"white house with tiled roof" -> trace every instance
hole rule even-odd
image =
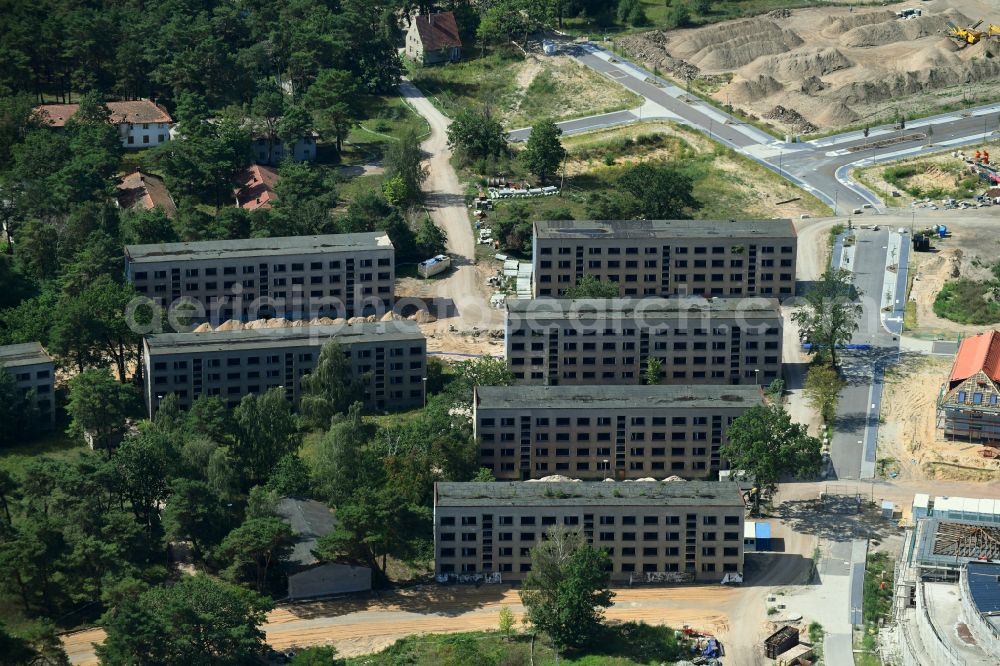
[[[155,146],[170,140],[170,131],[173,120],[167,111],[161,106],[148,99],[129,101],[106,102],[111,115],[111,122],[117,125],[123,146],[129,149],[136,149]],[[63,128],[68,120],[79,110],[79,104],[46,104],[36,107],[35,111],[43,121],[56,128]]]

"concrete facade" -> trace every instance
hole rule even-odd
[[[55,373],[54,362],[38,342],[0,346],[0,369],[5,370],[14,378],[16,388],[25,396],[29,397],[32,405],[38,412],[40,428],[48,429],[54,427],[55,417],[54,377]]]
[[[755,405],[763,404],[762,390],[755,386],[659,386],[548,386],[476,387],[474,399],[474,425],[482,467],[490,468],[498,480],[520,480],[558,474],[589,480],[677,476],[708,479],[727,466],[720,458],[719,449],[727,440],[727,431],[733,420]]]
[[[188,319],[216,323],[230,319],[248,320],[267,317],[304,318],[361,316],[385,312],[393,306],[394,268],[394,249],[388,235],[383,232],[126,246],[126,278],[141,293],[165,308],[182,298],[201,307]]]
[[[758,384],[763,386],[781,375],[782,321],[778,302],[773,299],[658,299],[552,299],[516,300],[507,305],[506,336],[506,356],[517,383],[551,385],[640,384],[650,356],[661,360],[662,384]]]
[[[696,580],[719,582],[726,572],[743,572],[742,534],[745,507],[737,484],[692,481],[611,483],[597,482],[536,482],[436,483],[434,502],[436,575],[488,574],[499,571],[504,582],[521,581],[530,569],[530,551],[553,525],[580,530],[590,544],[607,551],[611,559],[611,580],[620,583],[662,574],[686,575]]]
[[[323,346],[334,339],[349,357],[354,377],[368,377],[365,393],[366,407],[382,410],[404,409],[423,405],[426,370],[426,342],[415,322],[395,322],[273,328],[217,332],[149,335],[144,339],[145,391],[150,419],[156,411],[160,400],[168,394],[175,393],[182,408],[188,408],[199,395],[219,396],[234,408],[245,394],[261,394],[274,387],[284,387],[287,399],[297,403],[300,395],[300,377],[314,369]]]
[[[655,296],[694,295],[720,297],[741,297],[764,296],[785,299],[794,295],[797,239],[792,223],[789,219],[769,220],[545,221],[535,222],[533,244],[534,295],[560,297],[586,274],[620,284],[620,296]]]

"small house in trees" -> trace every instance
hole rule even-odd
[[[462,44],[454,14],[451,11],[414,16],[407,33],[406,42],[406,55],[414,61],[426,65],[458,61],[461,57]]]
[[[940,390],[937,407],[937,427],[943,428],[946,438],[968,441],[1000,442],[1000,331],[993,330],[966,338],[960,344],[950,375]]]
[[[165,108],[148,99],[107,102],[111,122],[117,126],[122,144],[127,149],[145,148],[158,145],[171,139],[170,131],[174,121]],[[36,107],[35,111],[43,121],[55,128],[60,129],[64,128],[66,123],[79,109],[79,104],[46,104]]]
[[[277,197],[274,188],[279,178],[278,172],[273,168],[259,164],[253,164],[237,176],[236,180],[239,185],[235,193],[237,206],[249,210],[255,210],[261,208],[270,208]]]
[[[286,146],[280,138],[274,137],[270,139],[266,136],[254,135],[252,142],[252,151],[257,162],[262,164],[277,165],[286,157],[298,162],[314,162],[317,155],[317,140],[319,136],[316,132],[309,130],[291,146]]]
[[[332,532],[335,526],[334,516],[330,508],[317,501],[298,498],[283,498],[277,503],[277,515],[288,523],[294,536],[294,545],[291,553],[285,562],[288,582],[288,596],[291,601],[312,598],[367,591],[371,589],[371,569],[367,567],[320,561],[314,553],[320,538]]]
[[[143,172],[140,168],[122,177],[118,184],[117,204],[123,209],[139,208],[143,210],[162,209],[167,217],[172,219],[176,214],[176,206],[165,185],[163,179],[158,176]]]

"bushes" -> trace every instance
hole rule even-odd
[[[982,325],[1000,322],[1000,305],[989,296],[1000,288],[1000,283],[993,281],[979,282],[963,278],[945,284],[936,297],[933,308],[937,316],[963,324]]]

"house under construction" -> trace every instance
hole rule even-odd
[[[948,380],[941,388],[937,403],[937,427],[943,429],[946,438],[955,440],[1000,443],[1000,331],[994,330],[964,339],[960,345]]]
[[[914,498],[914,527],[907,529],[902,552],[895,567],[893,615],[898,627],[896,643],[883,645],[887,663],[928,664],[947,666],[994,666],[1000,662],[1000,501],[989,499],[939,497],[931,503],[924,494]]]

